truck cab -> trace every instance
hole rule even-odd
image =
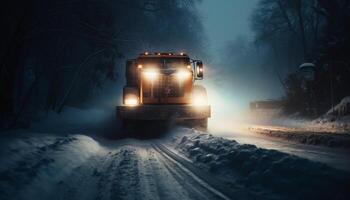
[[[117,106],[117,116],[122,119],[124,123],[143,121],[159,120],[181,122],[191,122],[192,126],[203,128],[207,128],[207,120],[210,116],[210,106],[208,105],[207,96],[205,88],[199,85],[195,85],[195,80],[202,80],[204,74],[203,63],[199,60],[192,60],[187,54],[183,53],[176,54],[172,53],[150,53],[146,52],[141,54],[135,59],[127,60],[125,72],[126,84],[123,89],[123,105]]]

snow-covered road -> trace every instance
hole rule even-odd
[[[3,147],[0,155],[2,162],[0,170],[0,199],[126,199],[245,199],[256,196],[245,190],[234,188],[229,189],[217,178],[196,167],[192,162],[161,144],[159,140],[147,140],[143,141],[131,139],[112,141],[101,138],[94,138],[82,135],[57,136],[37,134],[39,135],[21,135],[14,138],[10,136],[1,140]]]
[[[335,195],[341,199],[347,199],[350,195],[346,188],[350,183],[350,176],[348,172],[338,170],[313,161],[319,161],[341,169],[346,168],[344,164],[337,161],[349,159],[335,157],[344,155],[323,148],[317,149],[311,146],[294,144],[280,140],[275,140],[241,132],[229,132],[209,131],[212,135],[192,129],[176,128],[159,138],[146,140],[132,139],[125,139],[113,140],[105,136],[112,132],[124,131],[105,124],[94,126],[94,115],[89,115],[83,124],[70,123],[57,119],[34,126],[31,130],[16,131],[0,134],[0,199],[49,199],[53,200],[64,199],[246,199],[329,199]]]

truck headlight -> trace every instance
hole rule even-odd
[[[176,76],[178,80],[184,80],[190,77],[191,75],[192,74],[188,71],[183,70],[181,71],[176,72]]]
[[[208,101],[207,100],[204,96],[198,95],[199,96],[194,96],[192,99],[192,104],[196,106],[199,106],[208,105]]]
[[[124,101],[124,102],[126,106],[137,106],[139,104],[138,99],[136,96],[130,95],[126,97]]]
[[[146,79],[150,80],[154,80],[158,77],[159,73],[159,72],[153,69],[151,69],[144,71],[143,74]]]
[[[208,105],[208,100],[207,95],[205,91],[198,91],[198,88],[196,91],[196,88],[195,88],[192,95],[192,100],[191,100],[193,105],[195,106],[199,106]]]

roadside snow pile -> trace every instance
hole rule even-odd
[[[22,133],[24,134],[13,134],[3,135],[0,141],[0,158],[1,162],[0,169],[0,199],[37,199],[37,194],[33,194],[34,191],[41,191],[41,195],[47,194],[55,190],[54,186],[66,177],[69,176],[71,171],[78,168],[83,163],[93,156],[99,153],[100,147],[96,141],[89,137],[81,135],[70,135],[59,137],[54,135],[34,134]],[[17,192],[21,189],[21,193]]]
[[[327,115],[342,116],[350,115],[350,96],[343,98],[341,102],[337,105],[333,108],[335,109],[330,109],[327,113]]]
[[[322,127],[337,128],[346,129],[344,130],[350,131],[350,96],[343,98],[341,102],[334,107],[334,109],[330,109],[326,114],[315,120],[313,121],[314,125],[318,125]]]
[[[343,98],[341,102],[334,107],[334,109],[330,109],[327,113],[314,120],[303,117],[300,113],[296,113],[292,115],[287,116],[281,115],[277,115],[272,118],[267,116],[265,123],[254,123],[256,121],[251,121],[252,123],[256,125],[279,126],[284,127],[301,129],[305,131],[321,132],[336,133],[346,133],[350,134],[350,96]]]
[[[332,132],[317,130],[305,127],[306,128],[293,128],[273,126],[252,126],[248,128],[252,132],[267,136],[272,137],[278,138],[299,143],[311,145],[317,145],[330,147],[337,148],[350,148],[350,135],[348,134]]]
[[[350,195],[350,174],[329,167],[324,164],[314,162],[284,153],[273,150],[269,150],[258,148],[254,145],[240,144],[235,141],[200,133],[192,130],[192,134],[186,135],[176,139],[176,148],[192,160],[196,164],[208,169],[210,171],[221,175],[229,182],[234,182],[246,187],[256,190],[257,192],[269,190],[273,193],[294,199],[348,199]]]
[[[250,131],[272,137],[274,137],[292,141],[305,144],[318,145],[341,148],[350,148],[350,96],[344,98],[340,103],[330,110],[324,115],[315,120],[304,119],[297,116],[281,117],[271,120],[271,126],[256,126],[252,125],[249,129]]]

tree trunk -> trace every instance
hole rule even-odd
[[[306,62],[307,58],[307,43],[305,33],[304,21],[302,11],[302,1],[300,0],[296,0],[296,7],[298,18],[299,27],[300,31],[301,41],[302,41],[303,53],[304,62]]]
[[[0,24],[2,28],[0,32],[0,74],[0,116],[4,117],[8,116],[12,116],[14,112],[14,99],[15,81],[16,71],[18,67],[18,55],[20,46],[17,42],[21,34],[21,28],[25,18],[26,12],[31,3],[26,1],[19,0],[11,1],[9,0],[1,3],[0,11],[2,15]]]
[[[87,56],[84,60],[78,67],[70,85],[63,97],[61,101],[58,106],[57,112],[60,113],[62,110],[75,85],[77,84],[80,78],[81,73],[85,64],[93,57],[105,51],[105,49],[101,49]]]

